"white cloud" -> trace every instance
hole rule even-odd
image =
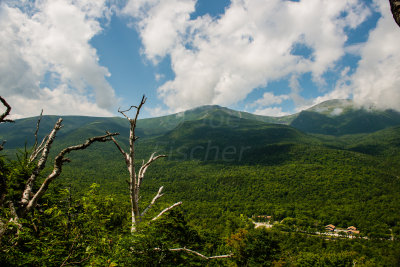
[[[268,106],[276,104],[281,104],[283,100],[285,100],[289,99],[289,96],[287,95],[279,95],[277,96],[270,92],[267,92],[263,94],[263,97],[257,100],[253,103],[253,105],[260,106]]]
[[[18,95],[14,95],[7,98],[8,103],[12,106],[11,118],[16,119],[25,117],[36,116],[40,114],[42,107],[45,115],[80,115],[84,114],[88,116],[112,116],[112,113],[104,109],[100,108],[86,97],[78,94],[71,93],[69,88],[67,88],[64,84],[54,89],[45,88],[39,91],[39,97],[33,98]]]
[[[283,112],[281,107],[267,107],[269,108],[258,109],[254,111],[254,114],[259,115],[267,116],[271,116],[276,117],[289,115],[289,113],[285,112]]]
[[[95,35],[101,32],[102,28],[97,20],[101,18],[106,18],[110,16],[110,10],[106,5],[105,0],[100,1],[96,0],[77,1],[71,0],[45,0],[41,1],[16,3],[12,1],[6,1],[0,4],[0,67],[0,94],[16,104],[27,102],[31,103],[25,107],[26,111],[19,111],[19,114],[34,115],[30,108],[35,110],[43,107],[53,114],[56,110],[61,114],[76,114],[77,110],[88,111],[84,114],[94,114],[89,110],[98,111],[102,115],[111,113],[105,110],[112,108],[116,103],[114,91],[108,83],[105,77],[110,75],[107,69],[99,65],[97,51],[88,43]],[[47,76],[55,77],[51,89],[41,88]],[[54,96],[63,96],[62,102],[70,105],[61,104],[57,105],[46,101],[57,101]],[[92,99],[88,94],[94,95],[95,105]],[[40,107],[34,109],[33,102]],[[87,105],[87,107],[78,107],[78,105]],[[61,105],[64,109],[59,109]]]
[[[155,63],[167,55],[171,56],[172,68],[175,74],[174,79],[166,82],[158,89],[160,96],[171,111],[178,111],[206,104],[232,105],[244,99],[255,88],[266,86],[270,81],[292,76],[296,77],[308,72],[312,73],[314,81],[323,84],[322,75],[328,70],[333,68],[335,64],[345,53],[345,45],[346,39],[345,28],[356,28],[371,13],[360,0],[333,1],[329,0],[311,0],[298,2],[275,0],[232,0],[231,4],[219,18],[212,18],[208,15],[189,20],[195,6],[193,0],[143,0],[139,1],[131,0],[125,8],[125,13],[135,17],[138,30],[142,39],[144,54]],[[304,57],[290,53],[296,44],[301,44],[312,51],[312,57]],[[300,102],[300,89],[291,95]]]
[[[340,115],[343,111],[343,109],[341,108],[335,108],[330,114],[330,115],[335,116],[336,116]]]
[[[179,42],[180,35],[184,34],[186,29],[186,25],[190,18],[190,14],[195,10],[195,0],[130,0],[122,11],[122,14],[129,15],[137,18],[138,20],[137,27],[141,37],[144,47],[144,55],[155,63],[157,63],[159,59],[170,53],[172,48]]]
[[[156,81],[160,81],[160,80],[165,78],[165,75],[163,74],[156,73],[155,75],[155,79]]]
[[[400,37],[400,29],[393,20],[388,1],[375,1],[382,16],[378,22],[376,28],[370,34],[368,41],[361,50],[361,59],[357,70],[351,78],[352,84],[351,86],[354,100],[360,104],[371,105],[380,108],[391,108],[400,110],[400,55],[399,51]]]
[[[159,106],[153,108],[145,107],[144,106],[145,111],[147,111],[149,113],[150,117],[158,117],[170,114],[171,113],[167,110]]]
[[[375,3],[376,11],[381,14],[381,18],[378,20],[376,28],[370,32],[368,39],[365,43],[351,47],[350,50],[361,57],[356,70],[353,74],[348,74],[350,68],[346,68],[341,72],[341,77],[337,82],[335,90],[332,91],[323,96],[314,99],[313,105],[329,99],[343,99],[352,97],[356,104],[368,107],[374,106],[376,108],[385,109],[389,108],[393,109],[400,110],[400,55],[399,51],[400,37],[400,29],[394,21],[390,11],[389,2],[376,0]]]

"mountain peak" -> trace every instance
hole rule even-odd
[[[340,115],[344,112],[356,108],[356,106],[352,100],[348,99],[334,99],[332,100],[328,100],[320,103],[306,110],[307,111],[317,112],[318,113],[330,116],[335,116]]]

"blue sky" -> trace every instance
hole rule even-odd
[[[144,93],[148,98],[142,117],[158,116],[178,112],[203,105],[216,104],[261,115],[280,116],[294,113],[326,100],[340,98],[351,98],[358,104],[400,110],[400,54],[398,48],[400,32],[391,15],[388,0],[345,0],[341,1],[321,0],[231,0],[69,0],[7,1],[0,2],[0,93],[13,107],[13,118],[36,116],[43,107],[45,114],[70,115],[115,116],[118,108],[137,104]]]

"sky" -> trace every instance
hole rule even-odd
[[[400,110],[400,28],[396,25],[390,12],[389,1],[377,0],[167,0],[0,0],[0,93],[12,107],[12,119],[35,116],[44,108],[44,114],[63,115],[118,116],[117,110],[138,104],[144,93],[148,98],[141,114],[142,118],[166,115],[205,105],[218,105],[266,116],[282,116],[295,113],[329,99],[351,99],[363,106]]]

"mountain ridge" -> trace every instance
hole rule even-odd
[[[372,133],[390,127],[400,125],[400,113],[392,110],[383,111],[370,109],[366,110],[357,106],[350,100],[330,100],[321,103],[299,113],[282,117],[273,117],[257,115],[248,112],[238,111],[216,105],[201,106],[184,112],[153,118],[139,119],[137,125],[137,135],[145,138],[149,138],[166,135],[184,123],[189,121],[207,123],[211,126],[228,126],[233,127],[241,121],[252,121],[261,124],[284,124],[306,133],[338,136],[347,134]],[[112,132],[119,132],[125,137],[129,130],[129,124],[125,118],[119,117],[62,116],[65,125],[58,135],[62,137],[71,134],[80,140],[93,135],[102,135],[106,130]],[[14,124],[0,124],[0,140],[7,140],[7,144],[10,148],[23,147],[26,141],[28,146],[34,143],[33,137],[38,117],[17,119]],[[59,116],[51,115],[45,115],[42,119],[38,139],[43,138],[51,129]],[[245,122],[241,127],[247,127]]]

